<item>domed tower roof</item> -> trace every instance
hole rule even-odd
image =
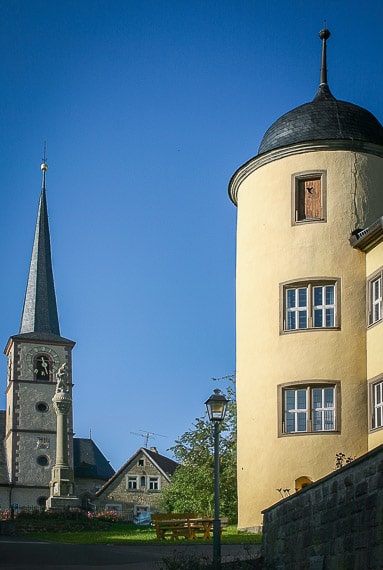
[[[325,140],[344,140],[357,141],[383,145],[383,127],[377,119],[368,111],[354,104],[335,99],[331,93],[327,83],[326,54],[326,41],[330,35],[329,30],[325,29],[318,34],[322,40],[322,57],[321,78],[319,88],[313,101],[300,106],[283,115],[266,131],[259,148],[259,155],[275,149],[303,142]]]

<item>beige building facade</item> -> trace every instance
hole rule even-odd
[[[228,193],[238,210],[237,230],[236,302],[237,366],[239,528],[259,528],[262,524],[262,510],[277,502],[283,494],[290,494],[331,472],[335,468],[336,454],[343,453],[348,457],[358,457],[370,448],[383,442],[382,425],[371,425],[374,406],[368,380],[379,381],[383,372],[383,360],[378,349],[382,333],[378,320],[372,328],[366,320],[366,288],[368,275],[381,271],[383,264],[383,245],[374,245],[369,253],[350,244],[350,236],[372,225],[383,210],[383,127],[369,112],[354,105],[336,100],[328,88],[326,67],[326,41],[330,35],[327,29],[320,33],[323,46],[321,80],[317,94],[312,102],[297,108],[277,120],[265,134],[257,156],[238,169],[231,179]]]

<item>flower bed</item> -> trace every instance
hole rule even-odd
[[[38,532],[74,532],[88,530],[106,530],[112,527],[115,522],[121,522],[121,519],[114,513],[99,513],[95,515],[81,511],[52,512],[39,510],[37,511],[22,511],[15,514],[13,520],[11,511],[6,511],[0,512],[0,532],[3,534],[16,534],[14,533],[6,532],[6,528],[11,525],[15,529],[17,534],[22,535]]]

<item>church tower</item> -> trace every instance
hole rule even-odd
[[[322,43],[322,63],[319,88],[312,102],[300,106],[280,117],[265,133],[257,155],[237,170],[230,181],[229,196],[238,209],[237,229],[236,303],[237,365],[239,528],[259,528],[262,523],[262,510],[277,502],[282,496],[293,493],[333,471],[338,452],[356,458],[368,450],[368,423],[366,349],[366,257],[350,245],[350,235],[370,225],[383,211],[383,127],[368,110],[333,97],[327,81],[326,44],[330,34],[326,28],[319,33]]]
[[[45,157],[41,166],[42,174],[42,188],[39,202],[32,254],[19,334],[10,337],[5,350],[8,361],[8,371],[6,397],[6,415],[5,446],[11,493],[10,502],[22,506],[44,505],[49,495],[49,485],[56,454],[56,416],[51,399],[55,395],[57,369],[65,363],[68,371],[68,388],[71,394],[72,389],[71,362],[71,353],[75,343],[61,336],[60,331],[52,267],[50,240],[46,195],[46,176],[48,168]],[[68,416],[68,433],[69,463],[73,468],[73,415],[71,409]]]

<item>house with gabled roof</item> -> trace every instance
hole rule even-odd
[[[103,486],[96,494],[93,501],[98,511],[114,511],[130,518],[142,512],[158,510],[163,490],[170,484],[172,476],[179,464],[167,457],[160,454],[154,446],[149,449],[141,447]]]

